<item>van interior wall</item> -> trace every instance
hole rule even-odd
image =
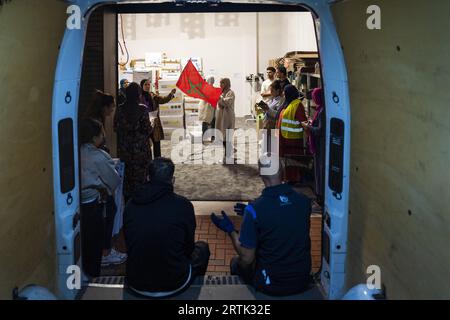
[[[450,230],[450,174],[448,168],[450,161],[450,92],[447,87],[450,82],[450,44],[448,40],[450,2],[417,0],[413,4],[407,0],[388,1],[350,0],[333,5],[333,14],[345,56],[348,71],[351,108],[351,182],[347,272],[347,287],[366,282],[368,265],[378,265],[381,269],[381,281],[386,287],[387,298],[396,299],[450,298],[450,251],[448,245]],[[369,30],[366,26],[368,5],[377,4],[381,10],[381,30]]]
[[[5,2],[0,8],[0,72],[1,76],[0,141],[0,204],[0,284],[0,299],[10,299],[13,287],[33,283],[47,287],[54,292],[56,273],[56,265],[52,186],[52,162],[51,123],[53,84],[59,45],[65,29],[66,5],[62,2],[51,0],[36,1],[31,0]]]
[[[243,116],[250,113],[250,85],[245,81],[246,75],[258,73],[257,66],[259,58],[259,72],[265,72],[269,59],[283,56],[287,51],[316,51],[316,43],[312,15],[306,11],[296,13],[259,13],[259,50],[257,50],[257,13],[195,13],[173,14],[123,14],[123,20],[126,43],[132,59],[145,57],[145,52],[165,52],[169,58],[198,57],[203,58],[203,68],[205,76],[212,75],[216,77],[216,87],[220,78],[225,77],[230,78],[236,97],[235,111],[237,116]]]

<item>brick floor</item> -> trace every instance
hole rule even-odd
[[[196,241],[201,240],[208,242],[210,247],[211,254],[207,271],[207,274],[216,275],[230,274],[229,266],[231,258],[235,256],[236,254],[230,239],[225,233],[217,229],[211,221],[209,216],[196,216],[197,224],[196,234],[195,237]],[[321,215],[311,215],[311,228],[310,232],[311,242],[311,250],[312,266],[313,272],[317,272],[320,266],[321,252]],[[236,227],[239,230],[242,220],[242,218],[238,216],[230,216]]]

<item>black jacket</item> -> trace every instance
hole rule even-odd
[[[128,254],[126,273],[127,277],[127,283],[137,290],[153,292],[165,292],[174,290],[182,286],[188,278],[190,258],[194,248],[194,239],[196,224],[193,206],[189,200],[174,193],[172,185],[161,182],[151,182],[141,187],[127,204],[124,213],[124,231]]]

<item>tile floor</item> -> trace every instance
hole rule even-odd
[[[229,270],[230,261],[236,254],[230,239],[226,234],[217,228],[215,226],[211,221],[209,215],[196,215],[197,225],[196,233],[195,237],[196,241],[201,240],[208,242],[209,244],[211,254],[207,271],[207,274],[216,275],[230,274],[230,268]],[[321,215],[311,215],[311,229],[310,233],[311,241],[311,246],[312,268],[313,272],[317,272],[320,268],[321,246]],[[238,216],[229,215],[238,230],[241,224],[242,218]]]

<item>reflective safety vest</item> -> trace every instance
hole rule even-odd
[[[283,138],[288,139],[303,139],[303,129],[300,122],[295,118],[298,108],[301,103],[301,99],[296,99],[291,102],[283,112],[281,116],[282,116],[280,128],[281,134]]]

